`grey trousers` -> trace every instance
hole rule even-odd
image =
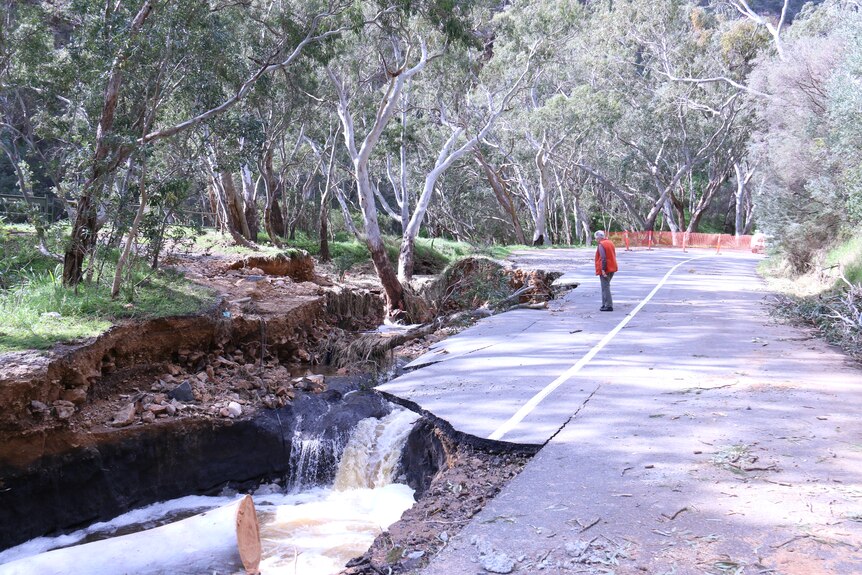
[[[614,272],[610,272],[605,276],[599,276],[601,285],[602,303],[602,307],[613,308],[613,302],[610,288],[610,284],[612,279],[614,275]]]

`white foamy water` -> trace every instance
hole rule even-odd
[[[334,488],[313,488],[300,493],[270,493],[254,496],[260,524],[263,553],[262,575],[326,575],[339,572],[347,561],[364,553],[377,535],[400,518],[401,514],[413,505],[413,490],[405,485],[392,483],[402,447],[418,415],[411,412],[399,410],[380,420],[370,419],[360,422],[343,451]],[[238,497],[214,497],[190,496],[137,509],[116,518],[64,536],[35,539],[0,553],[0,574],[4,571],[3,564],[60,548],[131,531],[130,527],[147,528],[167,517],[186,516],[223,506],[235,501]],[[140,553],[167,556],[176,552],[176,564],[183,564],[183,541],[177,541],[173,549],[141,549]],[[86,565],[68,565],[70,574],[114,575],[87,569]],[[226,566],[221,574],[242,572],[239,565]],[[195,572],[193,565],[185,565],[191,574]]]

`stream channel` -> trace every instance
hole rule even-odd
[[[263,483],[252,492],[260,526],[263,559],[260,566],[263,574],[325,575],[339,572],[350,559],[363,554],[377,536],[414,504],[414,489],[405,484],[407,473],[401,458],[409,437],[418,427],[419,415],[378,400],[389,413],[380,417],[367,417],[358,421],[348,433],[332,435],[303,431],[321,425],[331,428],[334,409],[316,415],[313,425],[304,425],[302,415],[295,415],[290,448],[289,472],[277,481]],[[91,543],[95,556],[112,539],[171,523],[233,502],[242,496],[226,487],[221,494],[209,496],[191,495],[140,507],[111,519],[64,535],[37,538],[0,552],[0,575],[34,575],[68,573],[79,575],[112,575],[120,573],[143,575],[244,573],[241,563],[215,565],[211,556],[190,562],[188,550],[198,541],[176,541],[168,548],[134,548],[142,557],[128,558],[113,570],[94,560],[93,564],[58,565],[52,560],[50,550]],[[345,401],[353,394],[362,395],[371,393],[352,391],[345,394]]]

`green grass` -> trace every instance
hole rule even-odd
[[[57,262],[45,257],[34,248],[35,232],[31,226],[20,224],[0,225],[0,290],[7,289],[18,284],[27,277],[33,275],[42,275],[53,271]],[[57,233],[62,236],[62,229]]]
[[[135,270],[133,278],[125,283],[119,300],[111,300],[109,290],[117,255],[101,253],[101,276],[93,285],[81,284],[77,290],[64,289],[59,279],[61,269],[57,262],[40,254],[35,248],[35,232],[31,225],[6,225],[0,220],[0,352],[27,349],[46,349],[55,344],[98,335],[119,320],[129,318],[141,319],[195,313],[212,300],[212,295],[177,275],[163,272],[153,273],[143,266]],[[264,232],[259,235],[257,250],[234,245],[231,238],[214,229],[178,228],[168,235],[187,238],[191,252],[212,252],[230,255],[278,255],[297,249],[319,256],[319,239],[301,234],[281,248],[271,245]],[[464,257],[482,255],[495,259],[506,259],[514,250],[550,248],[546,246],[479,246],[438,238],[417,238],[415,252],[415,273],[419,275],[440,273],[448,266]],[[329,245],[334,267],[339,274],[370,262],[367,246],[345,233],[340,233]],[[47,234],[49,249],[61,254],[70,229],[67,223],[49,227]],[[392,264],[397,264],[400,237],[386,237],[384,241]]]
[[[803,275],[794,274],[788,262],[780,253],[772,255],[760,264],[758,270],[761,275],[765,277],[774,290],[793,297],[802,298],[817,296],[835,290],[843,290],[847,287],[841,276],[853,284],[862,284],[862,231],[858,231],[846,240],[838,243],[819,257],[820,264],[815,266],[811,272]]]
[[[862,283],[862,230],[858,230],[850,238],[832,249],[826,254],[825,263],[825,267],[837,266],[837,268],[849,282],[855,284]]]
[[[103,332],[119,319],[141,319],[191,314],[198,311],[212,300],[212,295],[202,288],[188,282],[176,274],[159,273],[147,277],[138,272],[136,284],[124,288],[117,300],[111,300],[108,280],[92,285],[81,284],[77,290],[63,288],[59,276],[59,265],[56,273],[34,274],[12,289],[0,293],[0,352],[28,349],[46,349],[57,343],[95,336]]]
[[[760,265],[759,271],[765,278],[770,288],[782,296],[779,300],[778,311],[788,318],[817,327],[827,340],[842,347],[852,356],[862,359],[862,334],[857,323],[858,310],[862,308],[862,239],[858,234],[837,244],[819,257],[819,263],[809,272],[803,275],[793,274],[790,264],[778,254],[773,255]],[[841,320],[842,316],[850,321]]]
[[[126,282],[117,301],[110,298],[110,284],[116,259],[110,255],[105,263],[100,281],[80,284],[77,290],[65,288],[60,280],[62,266],[55,261],[40,254],[34,247],[34,237],[25,229],[10,232],[8,226],[0,230],[0,344],[0,352],[49,348],[55,344],[96,336],[120,319],[138,319],[182,315],[196,312],[213,300],[212,294],[174,273],[154,272],[143,266],[134,270],[132,279]]]
[[[415,260],[439,272],[454,261],[472,255],[481,255],[497,259],[506,259],[513,251],[524,250],[559,249],[584,246],[572,246],[556,245],[552,246],[500,245],[479,246],[447,239],[420,237],[416,239]],[[274,255],[290,248],[301,249],[314,256],[319,256],[320,247],[318,238],[309,236],[298,231],[295,240],[283,240],[285,248],[281,249],[274,247],[264,231],[259,232],[257,244],[261,247],[257,251],[234,245],[230,237],[211,228],[188,235],[194,235],[195,250],[237,255],[264,254]],[[347,233],[340,232],[329,243],[330,254],[337,268],[347,269],[370,261],[370,255],[365,244],[359,242]],[[400,237],[386,236],[384,240],[389,258],[393,265],[397,263],[399,253]]]
[[[224,234],[212,228],[206,228],[201,230],[190,230],[189,236],[194,238],[194,251],[199,252],[213,252],[231,255],[243,255],[261,254],[277,255],[281,250],[269,243],[268,239],[264,234],[259,236],[259,244],[260,249],[256,250],[235,244],[232,239],[228,234]]]
[[[437,238],[432,239],[419,237],[416,241],[414,256],[418,274],[429,273],[438,273],[452,262],[467,256],[484,252],[480,249],[467,243]],[[330,254],[337,271],[346,271],[355,266],[370,262],[370,254],[365,244],[343,235],[338,235],[335,240],[329,242]],[[319,256],[319,240],[298,233],[297,239],[285,242],[287,246],[304,250],[314,256]],[[400,238],[388,236],[383,238],[389,260],[396,266],[399,256]]]

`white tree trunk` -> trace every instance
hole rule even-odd
[[[676,215],[674,211],[674,207],[671,200],[669,196],[664,199],[663,212],[666,222],[671,232],[675,233],[679,231],[679,227],[676,220]]]
[[[745,216],[746,214],[745,208],[746,200],[750,193],[748,187],[751,178],[754,172],[753,170],[743,170],[738,162],[734,162],[733,166],[735,173],[737,186],[734,194],[735,200],[735,208],[734,231],[736,236],[743,235],[746,230]]]
[[[257,233],[259,229],[257,205],[258,187],[254,181],[252,172],[249,166],[245,164],[241,166],[242,196],[242,202],[244,207],[243,218],[245,226],[248,230],[247,238],[252,241],[257,241]]]
[[[358,148],[352,114],[350,113],[347,92],[342,82],[330,68],[326,70],[338,93],[338,114],[344,129],[345,144],[352,160],[365,230],[366,241],[378,276],[385,291],[388,311],[389,315],[403,315],[405,308],[403,288],[386,254],[379,227],[374,195],[369,176],[368,165],[371,153],[378,141],[386,125],[396,110],[398,100],[406,81],[423,69],[427,62],[427,48],[423,41],[421,47],[422,55],[420,61],[408,70],[406,61],[401,65],[400,69],[390,76],[388,87],[379,105],[373,125]]]
[[[535,226],[533,236],[533,245],[548,245],[547,218],[547,204],[548,190],[551,185],[549,175],[549,171],[550,167],[547,158],[547,152],[543,143],[536,155],[535,160],[539,173],[539,192],[535,199]]]
[[[334,188],[336,198],[339,204],[346,229],[358,240],[356,241],[364,242],[364,238],[354,224],[344,195],[339,187]]]

